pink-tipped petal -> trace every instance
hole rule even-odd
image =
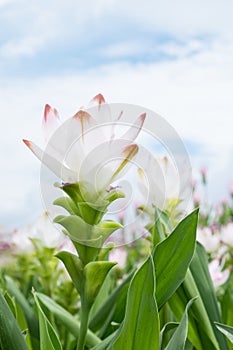
[[[51,136],[54,132],[61,124],[58,112],[56,109],[51,107],[51,106],[47,104],[45,105],[43,123],[42,123],[45,139],[46,143],[48,141]]]
[[[88,111],[97,122],[98,123],[108,123],[112,121],[111,112],[109,105],[106,103],[105,99],[102,94],[98,94],[92,99],[88,105],[87,111]]]
[[[98,107],[99,110],[101,106],[101,104],[106,103],[104,96],[100,93],[96,95],[92,100],[94,103],[97,103]]]
[[[35,144],[32,142],[27,140],[23,140],[23,141],[30,149],[39,160],[57,176],[61,179],[66,182],[70,182],[77,181],[77,178],[76,173],[68,168],[52,156],[46,152],[45,152],[39,147]]]
[[[53,108],[48,104],[45,105],[44,114],[44,122],[47,122],[50,118],[54,118],[59,119],[59,115],[57,110],[54,108]]]
[[[79,138],[81,135],[82,143],[84,143],[84,136],[86,131],[91,127],[93,123],[92,118],[90,114],[83,110],[79,110],[73,117],[73,119],[77,121],[77,131],[76,129],[77,134],[77,138]]]
[[[125,170],[126,166],[130,164],[131,160],[135,157],[138,152],[139,148],[137,144],[131,144],[125,147],[124,148],[121,153],[123,157],[123,159],[111,178],[111,182],[115,180],[117,180],[116,179],[121,172],[121,177],[122,175],[123,168]]]
[[[30,147],[30,141],[25,139],[22,140],[29,149]]]
[[[129,129],[121,138],[127,141],[128,144],[130,144],[135,141],[135,140],[139,133],[142,128],[143,125],[146,117],[146,113],[143,113],[138,117],[134,123]]]

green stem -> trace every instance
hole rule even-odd
[[[89,309],[84,306],[86,305],[82,304],[81,311],[81,317],[80,334],[76,350],[84,350],[86,341],[86,337],[88,328],[89,314]]]

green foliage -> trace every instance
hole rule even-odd
[[[80,217],[76,215],[65,216],[59,215],[61,216],[56,217],[54,221],[64,227],[65,229],[64,233],[68,235],[73,242],[76,248],[78,253],[81,260],[85,265],[89,262],[95,260],[102,247],[103,244],[108,237],[116,230],[123,226],[113,221],[103,221],[93,226],[87,223]]]
[[[183,219],[179,224],[172,228],[174,221],[167,213],[155,209],[155,221],[149,225],[150,235],[135,242],[126,248],[127,258],[125,267],[121,269],[113,262],[109,261],[109,253],[113,248],[111,244],[108,248],[102,247],[104,241],[116,230],[123,226],[113,221],[101,221],[101,211],[105,205],[123,196],[117,189],[106,193],[104,198],[97,198],[96,205],[90,210],[88,203],[83,202],[84,193],[74,185],[66,184],[65,188],[66,196],[57,200],[56,204],[63,206],[72,215],[56,217],[56,222],[62,225],[73,242],[77,252],[60,251],[56,253],[54,248],[44,247],[39,240],[32,240],[35,250],[29,254],[14,255],[14,263],[3,271],[0,285],[5,297],[0,294],[0,350],[82,350],[86,349],[99,350],[207,350],[229,350],[233,335],[232,326],[232,314],[229,309],[232,304],[232,283],[230,278],[220,295],[216,294],[208,269],[208,256],[202,246],[196,242],[196,231],[198,219],[198,210],[194,211]],[[66,273],[59,264],[59,260],[65,265]],[[32,286],[36,291],[31,294]]]
[[[233,344],[233,327],[228,326],[220,323],[215,322],[217,329],[221,332],[229,339],[232,344]]]
[[[143,265],[138,269],[131,282],[128,293],[125,317],[122,326],[116,336],[109,349],[114,350],[126,349],[129,350],[139,350],[143,349],[152,350],[157,349],[159,344],[159,319],[156,301],[155,298],[155,283],[154,266],[152,257],[149,257]]]
[[[198,217],[198,212],[196,209],[195,211],[182,220],[168,237],[156,246],[153,253],[153,257],[155,266],[156,281],[157,281],[156,297],[159,309],[164,305],[164,304],[172,295],[184,279],[193,255],[195,247],[196,229]]]
[[[204,305],[208,316],[209,322],[210,322],[216,338],[218,342],[219,346],[221,350],[227,349],[227,345],[225,340],[222,335],[218,332],[214,326],[214,322],[222,322],[221,316],[218,303],[212,281],[211,280],[208,268],[208,262],[206,252],[201,244],[197,243],[196,250],[192,262],[190,266],[190,270],[193,277],[199,293]]]
[[[168,344],[165,349],[166,350],[174,350],[174,349],[178,350],[182,350],[184,349],[188,331],[188,310],[192,304],[195,300],[195,298],[190,300],[185,309],[184,315],[183,316],[178,327],[177,327]]]
[[[126,301],[129,285],[133,275],[132,271],[122,282],[122,283],[113,290],[105,301],[94,314],[91,319],[89,325],[90,329],[96,331],[101,328],[107,330],[111,322],[120,323],[124,317]]]
[[[40,303],[35,293],[34,296],[36,304],[38,310],[39,318],[40,338],[40,350],[62,350],[62,347],[58,337],[52,325],[44,313],[40,305]]]
[[[85,280],[84,284],[85,286],[84,293],[83,297],[88,308],[91,308],[94,302],[107,275],[112,268],[116,263],[104,261],[97,261],[95,262],[91,262],[86,265],[84,269],[84,280]]]
[[[1,293],[0,294],[0,346],[1,350],[28,350],[24,337],[12,312],[5,299]]]
[[[72,315],[53,300],[47,296],[43,294],[39,293],[35,293],[36,296],[39,301],[42,308],[43,308],[43,306],[53,314],[66,328],[71,334],[78,338],[80,333],[80,322]],[[100,343],[100,339],[93,333],[92,333],[89,329],[87,333],[86,344],[88,348],[90,348]]]

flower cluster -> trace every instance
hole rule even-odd
[[[203,185],[198,187],[196,183],[194,185],[194,205],[201,207],[199,223],[197,231],[197,239],[205,248],[208,253],[209,259],[209,270],[215,286],[217,288],[227,282],[231,276],[233,260],[233,198],[231,189],[230,187],[229,199],[223,199],[221,202],[214,206],[208,203],[205,194],[207,191],[208,182],[207,181],[207,172],[203,167],[200,172],[201,174],[201,184]]]

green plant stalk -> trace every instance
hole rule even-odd
[[[84,350],[85,346],[86,339],[88,327],[88,323],[89,319],[90,308],[87,307],[84,302],[81,301],[81,320],[80,331],[80,335],[78,341],[76,350]]]

